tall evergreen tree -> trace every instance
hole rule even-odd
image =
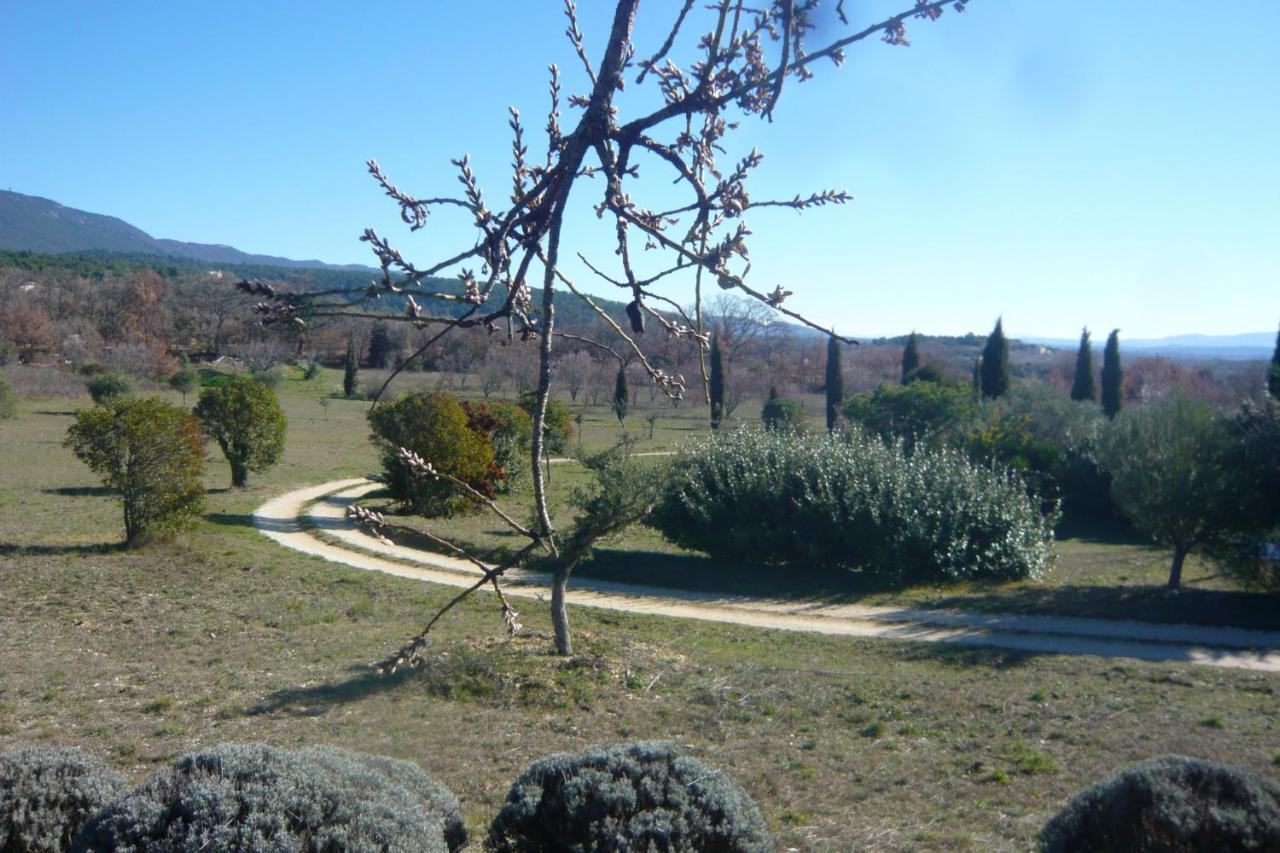
[[[911,380],[911,375],[920,365],[920,359],[917,334],[913,331],[909,337],[902,355],[902,368],[901,383],[906,386]]]
[[[621,425],[629,411],[629,392],[625,368],[620,366],[616,376],[614,393],[611,406]]]
[[[709,390],[711,414],[711,429],[719,429],[723,418],[725,386],[722,354],[717,335],[712,338],[709,373]]]
[[[1093,367],[1092,350],[1090,340],[1090,334],[1086,326],[1082,331],[1081,339],[1076,361],[1074,378],[1070,396],[1073,401],[1097,401],[1097,390]]]
[[[844,396],[842,366],[840,343],[838,339],[833,336],[828,338],[827,347],[827,358],[825,379],[827,428],[829,432],[833,431],[837,422]]]
[[[394,366],[390,364],[396,344],[386,323],[380,321],[374,324],[371,333],[366,360],[369,367],[376,369],[382,369]]]
[[[343,383],[343,392],[345,397],[350,398],[355,397],[357,388],[358,356],[355,338],[353,335],[349,340],[346,356]]]
[[[1008,357],[1008,343],[1002,328],[1002,318],[999,318],[992,332],[988,338],[982,356],[980,371],[982,397],[989,399],[996,399],[1006,394],[1010,384]]]
[[[981,357],[975,357],[973,365],[971,381],[971,387],[974,398],[977,399],[980,394],[981,388]]]
[[[1268,379],[1268,389],[1271,396],[1280,401],[1280,331],[1278,331],[1275,349],[1271,361]]]
[[[1122,406],[1122,391],[1123,371],[1121,366],[1117,328],[1110,333],[1105,347],[1101,377],[1101,402],[1104,415],[1113,419],[1119,412]]]

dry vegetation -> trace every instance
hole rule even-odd
[[[8,602],[0,629],[0,750],[28,744],[81,744],[136,780],[175,755],[222,740],[261,741],[284,747],[329,743],[415,760],[459,793],[472,834],[482,831],[512,780],[529,761],[551,752],[638,738],[670,738],[726,772],[756,797],[782,845],[802,849],[1022,849],[1070,794],[1127,762],[1174,751],[1249,766],[1275,777],[1279,768],[1277,677],[1183,665],[940,648],[896,642],[837,639],[582,610],[574,612],[578,655],[566,661],[553,656],[549,621],[542,607],[521,615],[528,630],[506,642],[496,612],[485,599],[465,604],[443,624],[431,664],[416,672],[378,678],[367,668],[452,593],[308,559],[278,547],[250,529],[247,514],[269,496],[293,487],[374,470],[361,402],[316,401],[336,379],[330,371],[308,384],[290,377],[280,387],[291,430],[284,462],[242,491],[223,490],[225,471],[211,468],[208,514],[182,543],[120,551],[118,507],[60,444],[76,400],[24,401],[19,419],[0,423],[0,570]],[[1161,583],[1165,556],[1131,545],[1080,542],[1065,547],[1055,584]],[[607,408],[588,412],[586,444],[606,442]],[[695,423],[664,417],[651,446],[664,446]],[[552,483],[557,492],[572,480],[571,466],[556,467]],[[1192,588],[1216,584],[1192,570]],[[906,594],[926,598],[943,594],[919,589]]]

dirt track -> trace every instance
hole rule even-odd
[[[949,610],[882,608],[723,595],[585,579],[574,580],[568,597],[570,604],[629,612],[739,624],[763,628],[840,635],[994,647],[1038,653],[1093,655],[1191,663],[1280,673],[1280,632],[1107,620],[972,613]],[[466,561],[379,542],[347,521],[346,507],[380,485],[364,478],[334,481],[290,492],[265,503],[253,513],[259,531],[286,547],[352,567],[456,587],[470,586],[479,577],[477,568]],[[507,595],[542,599],[549,593],[546,576],[526,571],[510,571],[503,580]]]

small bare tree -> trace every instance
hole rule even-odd
[[[677,400],[687,391],[684,378],[661,368],[639,341],[649,327],[698,348],[703,397],[706,393],[705,349],[710,338],[703,307],[707,287],[736,293],[825,334],[829,328],[783,306],[791,291],[779,284],[771,290],[751,283],[745,213],[760,207],[785,207],[800,211],[849,201],[847,192],[828,190],[776,200],[755,199],[747,192],[747,180],[763,158],[754,148],[730,165],[717,162],[742,116],[771,119],[787,81],[809,79],[820,62],[842,63],[846,47],[876,37],[891,45],[905,46],[908,19],[937,19],[946,7],[963,10],[966,0],[912,0],[904,11],[813,47],[818,0],[680,2],[662,44],[645,53],[631,40],[640,0],[617,0],[603,49],[593,62],[572,0],[565,0],[568,40],[580,67],[583,92],[568,92],[559,67],[550,65],[550,106],[544,125],[546,146],[538,157],[531,154],[521,113],[510,107],[511,155],[510,196],[499,211],[489,208],[468,157],[453,161],[463,190],[459,196],[415,197],[397,187],[374,160],[367,168],[414,232],[426,226],[433,210],[458,210],[473,221],[476,240],[424,265],[411,261],[373,228],[362,235],[380,262],[382,278],[364,291],[289,294],[256,282],[240,282],[240,288],[264,298],[256,308],[268,322],[296,323],[333,314],[382,318],[362,303],[393,295],[403,307],[402,321],[435,331],[423,349],[457,329],[480,328],[534,344],[539,348],[531,455],[534,520],[528,527],[506,519],[529,544],[485,574],[477,585],[496,584],[504,572],[537,551],[562,560],[561,544],[549,515],[542,466],[546,404],[551,387],[554,340],[572,338],[621,363],[629,356],[668,395]],[[564,216],[581,178],[596,178],[593,209],[610,223],[614,236],[608,262],[576,252],[583,267],[628,295],[625,325],[610,317],[568,274],[562,260],[570,250],[563,230]],[[567,334],[556,327],[556,300],[566,292],[596,314],[610,332],[605,340]],[[638,183],[640,164],[651,172],[664,169],[685,194],[685,201],[645,206],[635,194],[664,182]],[[555,572],[551,610],[558,651],[572,652],[565,600],[568,570]],[[647,110],[625,119],[615,98],[629,79],[655,96]],[[381,665],[387,669],[418,663],[436,614],[423,632]],[[456,273],[461,289],[433,287],[433,276]],[[436,316],[428,309],[432,301],[464,308],[449,316]],[[561,124],[564,106],[581,112],[571,129]],[[833,13],[845,27],[850,25],[842,0]],[[684,281],[678,300],[661,291]],[[423,476],[437,476],[429,460],[420,460]]]
[[[578,350],[557,359],[555,363],[556,373],[564,384],[570,395],[571,401],[576,403],[579,395],[588,381],[595,366],[594,361],[589,354],[582,350]]]

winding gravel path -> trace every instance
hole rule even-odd
[[[1280,673],[1280,632],[1091,619],[974,613],[950,610],[874,607],[724,595],[581,578],[573,580],[568,599],[572,605],[793,631],[991,647],[1037,653],[1089,655],[1191,663]],[[477,568],[466,561],[380,542],[361,531],[345,518],[346,507],[381,485],[364,478],[333,481],[290,492],[266,502],[253,513],[254,525],[268,537],[289,548],[352,567],[455,587],[470,586],[478,576]],[[504,590],[509,596],[543,599],[549,594],[546,575],[515,569],[504,577]]]

